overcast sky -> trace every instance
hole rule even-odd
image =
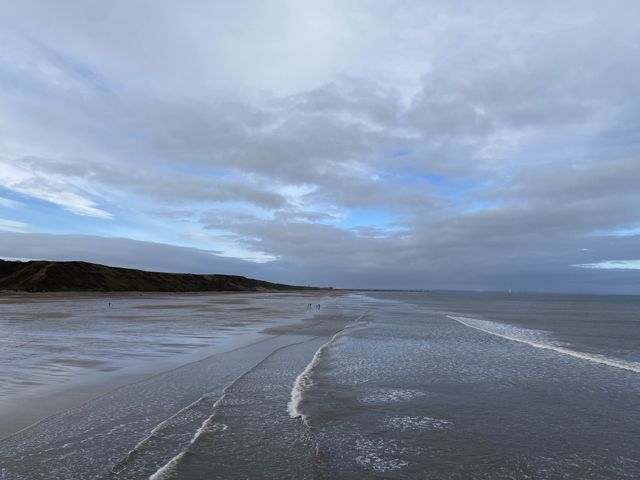
[[[242,274],[282,282],[343,287],[479,289],[640,293],[640,2],[630,1],[337,1],[36,1],[0,2],[0,257],[27,259],[78,259],[154,270]]]

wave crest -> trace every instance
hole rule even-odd
[[[300,406],[303,399],[304,392],[310,388],[313,384],[312,378],[312,373],[319,363],[324,350],[329,346],[341,335],[348,329],[357,324],[368,312],[364,312],[353,323],[347,326],[332,336],[330,340],[321,346],[315,353],[310,362],[305,368],[297,377],[292,388],[290,400],[287,406],[287,410],[291,418],[301,418],[308,427],[306,415],[301,411]]]
[[[640,373],[640,363],[621,360],[608,357],[603,355],[581,352],[570,349],[563,346],[555,345],[544,340],[545,337],[538,331],[520,328],[489,321],[466,317],[446,315],[449,318],[471,328],[512,341],[526,344],[536,348],[550,350],[579,359],[587,361],[633,372]]]

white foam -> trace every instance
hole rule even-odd
[[[580,352],[565,347],[542,341],[542,337],[539,332],[532,330],[508,326],[494,322],[465,317],[447,315],[447,317],[464,325],[504,339],[526,344],[536,348],[550,350],[576,358],[633,372],[640,373],[640,363],[613,359],[602,355]]]
[[[315,353],[311,361],[297,377],[292,388],[290,401],[288,403],[287,410],[291,418],[301,418],[306,422],[306,417],[299,409],[302,399],[304,391],[313,385],[311,374],[315,367],[319,364],[321,355],[325,348],[333,342],[341,332],[338,332],[326,343],[321,346]]]
[[[240,378],[245,375],[243,374],[225,387],[221,396],[212,406],[213,413],[203,421],[200,427],[196,431],[190,441],[189,446],[193,445],[195,442],[204,432],[209,431],[208,427],[212,424],[213,419],[217,413],[217,410],[222,401],[225,399],[227,390]],[[150,477],[149,480],[160,480],[166,477],[166,476],[187,452],[185,451],[177,455]],[[227,430],[225,428],[219,431]]]
[[[361,438],[356,440],[356,449],[361,452],[355,459],[356,463],[361,467],[365,469],[383,473],[400,470],[410,464],[405,460],[392,456],[403,451],[393,442],[386,442],[380,439]]]
[[[374,452],[370,452],[365,455],[356,456],[356,463],[362,467],[370,469],[379,472],[387,472],[399,470],[408,465],[408,462],[404,460],[396,458],[386,459]]]
[[[222,394],[212,406],[212,414],[203,421],[201,425],[196,431],[190,441],[189,446],[193,445],[196,441],[204,432],[209,431],[209,426],[213,424],[213,420],[217,412],[219,406],[226,397],[227,393],[227,390],[246,374],[245,372],[234,380],[223,389]],[[155,473],[151,476],[149,480],[159,480],[165,477],[162,476],[155,477],[162,472],[168,471],[174,465],[186,454],[186,451],[177,455]],[[219,431],[227,430],[225,428]],[[254,367],[248,371],[251,371]]]
[[[183,458],[186,452],[182,452],[177,455],[152,475],[149,478],[149,480],[161,480],[169,478],[170,474],[174,473],[175,467],[179,461]]]
[[[291,343],[282,347],[277,348],[255,365],[241,374],[223,388],[221,395],[212,406],[212,414],[202,422],[201,426],[197,429],[189,443],[189,447],[194,444],[203,433],[211,431],[215,431],[220,432],[225,431],[228,427],[227,425],[214,423],[213,421],[218,412],[218,408],[225,399],[230,388],[232,388],[237,382],[248,374],[253,371],[272,355],[276,352],[284,348],[291,346]],[[164,477],[154,477],[157,475],[166,470],[173,465],[174,465],[187,453],[185,451],[175,457],[157,471],[149,480],[158,480]]]
[[[150,431],[148,435],[138,442],[133,449],[129,451],[125,457],[112,468],[111,472],[116,474],[144,445],[157,435],[158,432],[172,421],[185,412],[194,407],[201,402],[210,398],[209,396],[205,395],[199,398],[195,401],[184,407],[157,425]]]
[[[450,428],[453,423],[447,420],[434,418],[425,416],[400,416],[398,417],[389,417],[385,423],[394,430],[407,431],[439,430],[444,430]]]
[[[371,403],[375,404],[382,403],[393,403],[410,400],[410,399],[424,395],[423,391],[408,389],[398,389],[388,388],[386,389],[376,389],[368,390],[364,395],[360,397],[360,401],[364,403]]]
[[[301,418],[307,424],[307,418],[300,409],[300,405],[302,401],[304,392],[313,385],[311,377],[313,371],[320,361],[323,351],[339,337],[344,331],[352,326],[363,318],[367,312],[365,312],[358,317],[353,324],[349,325],[335,334],[331,339],[320,347],[315,353],[311,361],[297,377],[293,385],[289,403],[288,401],[287,410],[291,418]]]
[[[217,413],[218,409],[220,405],[225,399],[227,395],[227,391],[241,378],[247,373],[245,372],[224,388],[222,394],[218,400],[212,405],[212,414],[208,418],[204,420],[200,427],[195,432],[190,442],[190,445],[194,444],[197,439],[205,432],[214,430],[210,428],[213,424],[214,426],[213,420]],[[214,429],[215,431],[223,431],[227,429],[225,428],[221,430]],[[253,368],[249,370],[250,372]]]
[[[173,420],[183,413],[192,408],[204,400],[211,398],[207,396],[202,396],[195,401],[180,410],[171,416],[160,423],[150,431],[149,435],[138,443],[134,448],[133,451],[138,449],[146,442],[156,435],[157,432],[168,424]]]
[[[227,424],[221,423],[212,423],[207,427],[207,431],[212,432],[223,432],[227,430],[229,428]]]

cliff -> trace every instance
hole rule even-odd
[[[307,289],[311,287],[301,287],[272,283],[240,276],[212,274],[201,275],[154,272],[114,267],[78,261],[61,262],[45,261],[31,261],[25,262],[0,260],[0,290],[61,292],[66,291],[126,291],[173,292],[236,291],[267,291]]]

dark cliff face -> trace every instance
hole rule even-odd
[[[20,262],[0,260],[0,289],[5,290],[32,291],[151,291],[174,292],[217,291],[245,291],[296,290],[305,288],[262,281],[239,276],[211,274],[207,275],[163,273],[112,267],[84,262],[61,262],[39,261]]]

